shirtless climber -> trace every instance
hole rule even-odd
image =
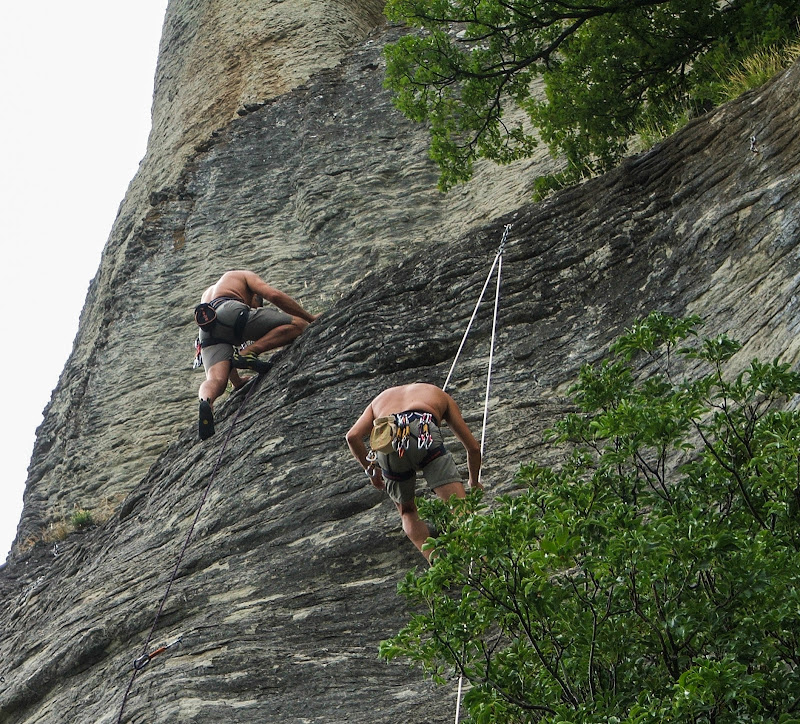
[[[349,449],[362,466],[375,487],[386,491],[401,515],[403,530],[427,560],[430,553],[421,549],[430,533],[427,525],[419,516],[415,501],[415,484],[416,472],[421,470],[428,484],[443,501],[453,496],[465,498],[465,489],[451,453],[445,449],[439,425],[445,420],[466,451],[470,487],[482,489],[479,479],[481,457],[479,445],[467,426],[455,401],[450,395],[434,385],[419,382],[387,389],[375,397],[345,436]],[[368,459],[364,439],[371,434],[376,420],[389,416],[397,427],[390,452],[377,452],[377,463]]]
[[[264,373],[268,368],[268,363],[257,358],[260,353],[286,345],[300,335],[319,315],[312,315],[288,295],[272,287],[251,271],[238,270],[225,272],[220,279],[203,293],[201,302],[210,303],[216,313],[216,320],[209,328],[199,330],[202,359],[207,378],[199,387],[199,437],[204,440],[214,434],[213,402],[225,391],[229,378],[236,389],[247,382],[239,377],[237,369],[248,369]],[[261,307],[264,300],[278,308]],[[234,348],[246,341],[252,341],[240,350]]]

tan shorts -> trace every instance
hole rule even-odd
[[[428,485],[432,489],[454,482],[463,482],[451,453],[445,449],[442,434],[436,423],[429,423],[429,430],[433,439],[432,444],[427,448],[418,446],[419,420],[420,413],[412,412],[401,413],[410,416],[410,443],[401,458],[396,451],[387,454],[377,453],[377,461],[381,468],[386,487],[386,492],[395,503],[400,504],[413,501],[416,493],[416,474],[421,471]]]
[[[247,341],[256,341],[275,328],[292,322],[292,316],[273,307],[250,308],[242,302],[231,300],[223,303],[217,309],[217,317],[223,324],[216,324],[210,333],[200,330],[199,339],[202,344],[212,341],[217,342],[203,347],[201,352],[204,369],[208,370],[217,363],[231,359],[235,347]],[[241,339],[235,339],[233,326],[240,311],[249,309],[249,315]]]

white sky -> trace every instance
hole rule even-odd
[[[71,0],[5,3],[0,30],[0,139],[0,244],[3,276],[2,351],[0,355],[0,378],[3,384],[0,448],[3,460],[0,482],[0,563],[4,562],[16,532],[29,460],[41,415],[69,355],[90,280],[94,277],[119,204],[145,153],[158,48],[167,0]]]

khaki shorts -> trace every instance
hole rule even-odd
[[[416,490],[416,473],[421,471],[429,487],[433,489],[449,483],[463,482],[451,453],[445,449],[442,434],[438,426],[429,422],[429,430],[434,440],[428,449],[418,447],[419,413],[405,413],[411,416],[410,425],[411,436],[409,446],[401,457],[394,451],[388,454],[377,453],[377,461],[381,468],[385,484],[385,489],[390,498],[398,504],[414,501]]]
[[[234,347],[239,345],[246,341],[256,341],[275,328],[292,322],[292,316],[273,307],[264,307],[253,309],[241,302],[234,300],[223,302],[217,309],[217,318],[227,326],[216,324],[211,333],[200,330],[199,338],[202,343],[210,339],[219,340],[219,342],[202,348],[202,359],[204,368],[208,370],[217,363],[231,359],[233,355]],[[232,327],[239,313],[242,309],[249,310],[249,316],[241,340],[235,339]]]

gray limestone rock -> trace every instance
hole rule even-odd
[[[204,129],[184,119],[161,145],[155,141],[123,204],[89,294],[75,346],[38,432],[17,543],[0,576],[0,721],[15,724],[75,722],[361,722],[439,724],[454,718],[455,686],[436,688],[402,663],[378,661],[377,644],[397,631],[409,614],[395,587],[406,571],[425,563],[402,534],[394,507],[372,487],[347,452],[343,434],[373,395],[390,384],[422,378],[443,384],[507,223],[512,225],[505,250],[484,474],[488,498],[513,488],[513,473],[521,462],[556,463],[561,453],[541,443],[542,432],[570,407],[564,392],[583,363],[597,360],[625,326],[651,310],[704,315],[709,333],[727,332],[744,342],[740,365],[757,356],[797,363],[798,236],[800,231],[799,65],[614,170],[537,204],[525,202],[535,176],[551,163],[542,157],[508,168],[482,167],[472,183],[444,197],[434,190],[436,173],[426,155],[424,131],[397,115],[381,85],[381,46],[400,31],[380,26],[376,8],[359,15],[357,2],[323,3],[343,17],[341,35],[319,31],[337,46],[304,70],[285,59],[287,79],[269,92],[255,83],[263,58],[246,74],[226,49],[218,59],[210,46],[229,48],[237,28],[255,44],[256,24],[303,3],[171,2],[167,20],[162,48],[154,109],[178,111],[162,93],[204,95],[237,71],[244,81]],[[195,394],[202,374],[192,371],[193,307],[201,291],[225,268],[252,268],[323,316],[277,357],[273,369],[258,382],[219,400],[214,438],[197,441]],[[448,387],[475,433],[480,433],[492,321],[489,299],[481,308]],[[98,510],[105,501],[113,513],[106,522],[52,545],[42,532],[76,505]],[[201,49],[209,54],[209,81],[196,87],[166,77]],[[180,642],[134,674],[134,659],[180,637]],[[291,37],[289,15],[275,26],[275,36]],[[448,440],[463,470],[465,456]]]

